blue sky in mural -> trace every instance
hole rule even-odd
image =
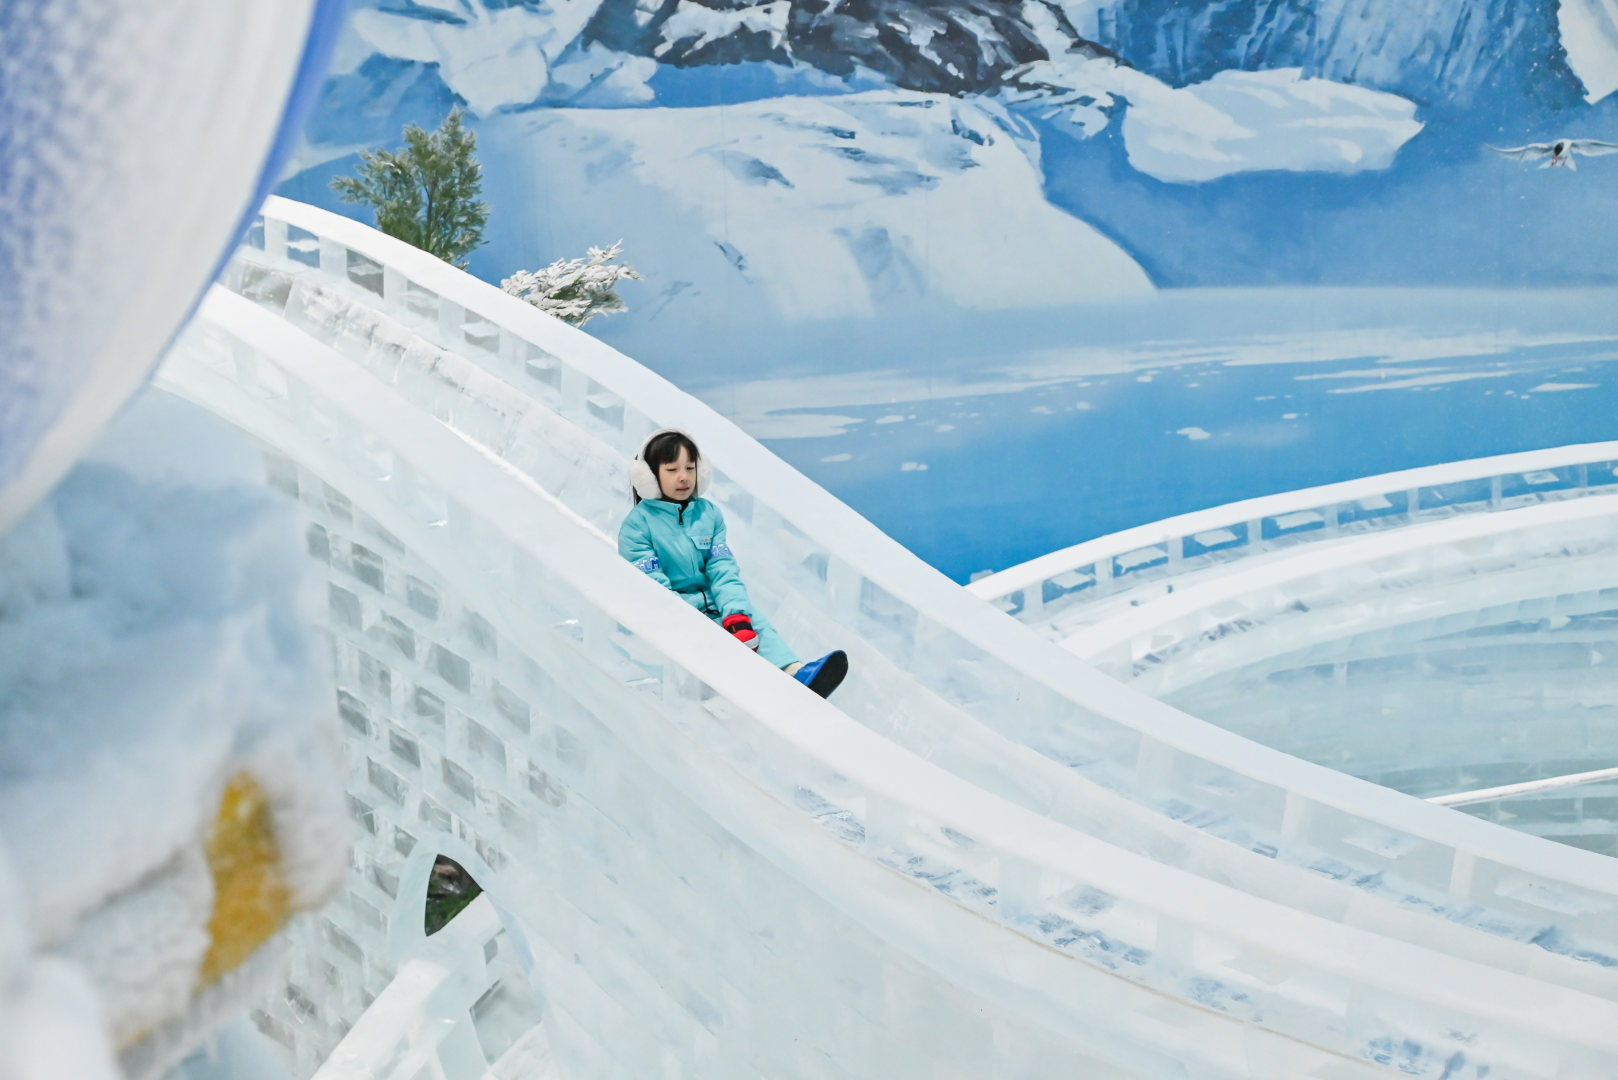
[[[960,579],[1124,526],[1241,497],[1435,461],[1613,437],[1618,309],[1618,156],[1575,158],[1578,168],[1539,168],[1488,149],[1570,137],[1618,140],[1618,33],[1596,0],[1028,0],[663,1],[393,0],[359,3],[285,194],[361,216],[326,190],[362,149],[396,145],[404,122],[433,126],[459,102],[478,131],[492,226],[470,269],[489,281],[618,239],[646,278],[623,289],[631,309],[589,329],[700,395],[945,572]]]

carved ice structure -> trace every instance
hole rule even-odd
[[[10,896],[3,932],[20,948],[5,960],[4,1011],[55,1035],[7,1037],[7,1077],[98,1076],[87,1061],[118,1049],[126,1077],[156,1076],[279,977],[277,946],[261,947],[291,910],[323,905],[342,879],[347,830],[333,750],[335,721],[323,651],[309,626],[323,599],[319,581],[300,556],[295,508],[262,486],[257,457],[232,428],[189,403],[150,392],[130,405],[46,499],[0,540],[0,826]],[[222,823],[261,806],[273,839],[262,865],[251,846],[221,837]],[[35,984],[55,988],[56,1017],[40,1006]],[[225,793],[250,781],[256,797],[232,802]]]
[[[1422,468],[1212,508],[1077,545],[981,580],[970,587],[1103,671],[1214,723],[1289,753],[1427,797],[1575,774],[1612,765],[1615,744],[1614,673],[1607,661],[1618,649],[1615,526],[1618,501],[1618,442],[1528,452]],[[1618,808],[1610,781],[1485,800],[1471,810],[1519,829],[1618,855]]]
[[[161,383],[228,418],[263,442],[271,482],[298,497],[310,515],[309,551],[329,567],[328,610],[348,752],[348,803],[362,830],[346,894],[304,929],[289,985],[255,1015],[307,1075],[498,1076],[521,1051],[567,1077],[1061,1075],[1276,1077],[1603,1076],[1618,1062],[1617,863],[1441,809],[1235,737],[1104,677],[936,574],[705,407],[609,348],[416,251],[345,219],[274,199],[218,291],[162,372]],[[715,490],[754,592],[793,642],[849,648],[855,669],[833,707],[780,676],[618,559],[607,539],[625,507],[622,461],[648,430],[668,424],[690,429],[717,466]],[[486,887],[492,906],[472,927],[483,947],[421,940],[421,899],[436,854],[454,856]],[[513,1045],[490,1015],[540,1019]]]

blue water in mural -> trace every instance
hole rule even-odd
[[[1618,437],[1618,291],[1503,292],[1271,289],[1168,292],[1148,304],[1020,319],[1024,349],[1014,356],[996,355],[994,319],[933,339],[956,342],[956,353],[934,355],[924,364],[876,339],[866,349],[817,352],[812,342],[769,363],[770,378],[748,380],[725,361],[694,357],[668,373],[765,440],[770,448],[957,581],[1118,529],[1233,500],[1447,460]]]

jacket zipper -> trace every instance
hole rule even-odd
[[[703,612],[714,617],[719,616],[719,611],[712,601],[706,588],[700,590],[703,598]],[[685,509],[689,506],[690,500],[678,504],[678,522],[683,527],[683,517]]]

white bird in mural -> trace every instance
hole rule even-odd
[[[1536,143],[1514,148],[1502,148],[1489,145],[1488,148],[1500,154],[1521,161],[1529,161],[1542,158],[1539,168],[1563,166],[1576,171],[1574,155],[1595,156],[1618,153],[1618,144],[1590,139],[1564,139],[1546,143]]]

